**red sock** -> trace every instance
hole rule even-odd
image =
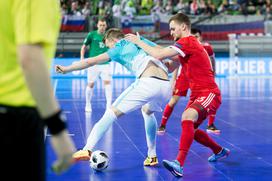
[[[213,124],[215,119],[215,115],[210,115],[209,118],[208,122],[208,126],[212,125]]]
[[[180,138],[179,151],[179,152],[176,159],[178,160],[181,166],[183,166],[188,152],[191,145],[194,139],[194,124],[192,120],[185,120],[183,121],[182,122],[182,133]]]
[[[194,137],[195,140],[199,143],[205,146],[210,148],[215,154],[219,153],[222,149],[223,148],[219,145],[210,137],[209,136],[206,132],[199,129],[198,128],[195,132]]]
[[[161,123],[161,125],[166,126],[168,120],[173,110],[173,108],[169,106],[169,105],[168,103],[165,107],[162,118]]]

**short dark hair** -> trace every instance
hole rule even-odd
[[[109,31],[108,29],[104,35],[103,41],[105,44],[105,40],[111,38],[121,39],[124,38],[125,35],[124,34],[120,29],[116,28],[110,28]]]
[[[191,22],[188,16],[182,13],[178,13],[176,14],[169,19],[169,23],[172,21],[174,21],[179,24],[182,24],[183,23],[187,25],[190,30],[191,26]]]
[[[192,28],[191,30],[191,34],[195,35],[195,34],[199,33],[200,36],[202,33],[202,31],[200,29],[196,28]]]
[[[102,22],[106,22],[107,24],[107,19],[106,18],[102,16],[103,17],[100,17],[98,18],[97,23],[100,21]]]

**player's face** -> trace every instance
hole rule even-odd
[[[174,21],[171,21],[169,24],[170,32],[171,36],[173,36],[174,41],[176,41],[181,38],[182,38],[182,32],[183,24],[179,24]]]
[[[105,33],[107,26],[106,21],[98,21],[97,28],[98,28],[98,32],[102,34]]]

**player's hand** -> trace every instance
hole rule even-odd
[[[68,72],[67,71],[65,67],[66,66],[56,65],[55,68],[55,72],[64,74]]]
[[[57,160],[53,163],[52,168],[52,169],[56,174],[60,174],[65,171],[71,166],[75,163],[75,161],[72,157],[73,154],[76,150],[74,145],[73,142],[68,134],[67,130],[64,130],[59,133],[60,134],[52,135],[51,140],[51,144],[57,156]]]
[[[125,36],[125,40],[129,41],[135,44],[138,44],[141,40],[140,41],[140,36],[138,32],[135,34],[137,35],[133,34],[126,34]]]

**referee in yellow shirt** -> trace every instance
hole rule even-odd
[[[13,181],[17,179],[31,181],[41,181],[45,180],[45,155],[44,132],[44,126],[46,126],[52,135],[51,140],[52,146],[56,153],[57,160],[53,166],[53,170],[58,173],[67,169],[73,162],[71,155],[75,150],[74,144],[69,136],[68,137],[65,121],[61,116],[60,108],[54,96],[50,80],[49,69],[50,62],[54,55],[57,37],[59,32],[60,20],[59,0],[1,0],[0,3],[0,144],[1,146],[0,153],[2,169],[0,178]]]

